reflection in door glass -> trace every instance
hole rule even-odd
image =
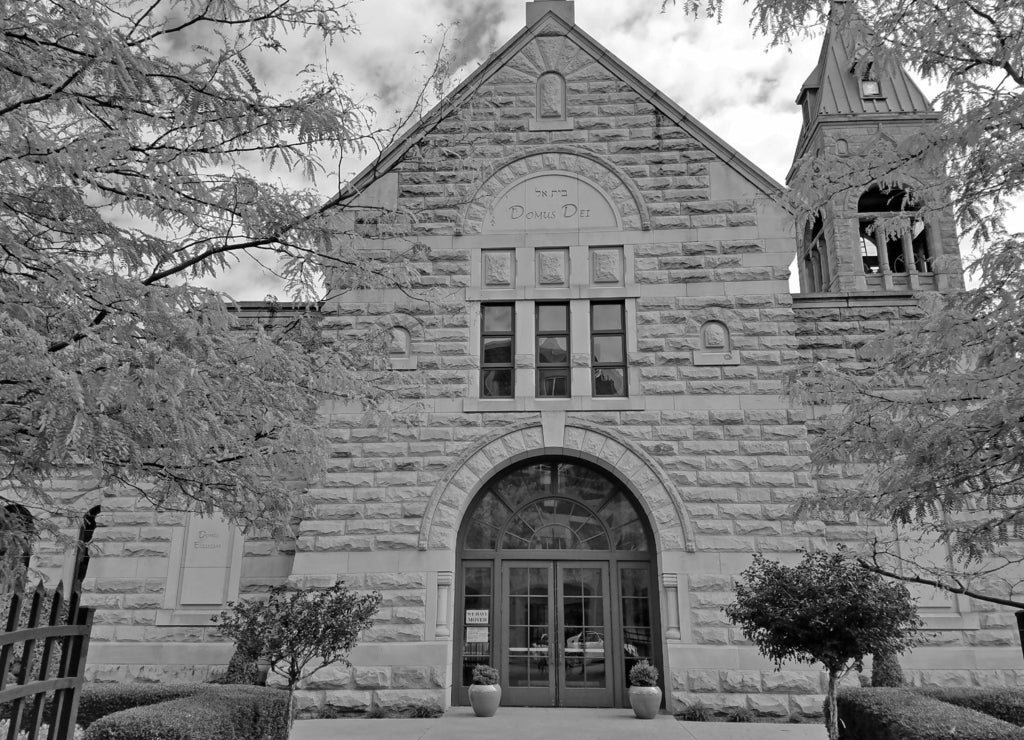
[[[510,567],[508,571],[509,581],[508,614],[508,657],[507,684],[511,687],[548,687],[550,683],[549,638],[550,570],[545,567]]]
[[[652,660],[652,646],[650,608],[650,569],[646,565],[642,567],[622,567],[621,573],[623,655],[624,661],[624,675],[628,676],[630,669],[639,661],[643,659]]]
[[[567,568],[561,571],[562,583],[563,637],[565,672],[565,684],[567,688],[604,688],[607,684],[607,677],[604,615],[604,598],[600,568]]]

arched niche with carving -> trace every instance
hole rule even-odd
[[[710,320],[703,323],[700,328],[699,341],[699,350],[694,352],[694,365],[738,365],[740,361],[739,354],[734,350],[730,329],[724,322],[717,320]]]
[[[537,131],[568,130],[574,128],[574,120],[567,115],[567,91],[565,78],[559,72],[549,71],[538,76],[536,96],[536,113],[534,118],[530,123],[530,129]]]

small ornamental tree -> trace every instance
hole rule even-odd
[[[341,581],[328,588],[321,590],[290,590],[284,586],[272,587],[265,601],[228,602],[229,610],[220,613],[218,620],[220,632],[236,641],[239,651],[270,662],[270,670],[285,679],[289,693],[289,726],[292,721],[292,700],[296,686],[328,664],[339,662],[350,665],[346,657],[356,645],[359,634],[369,626],[381,603],[381,593],[375,592],[360,595],[349,590]]]
[[[836,688],[840,679],[851,669],[860,670],[867,654],[899,654],[910,646],[920,624],[912,598],[903,584],[888,581],[859,565],[841,551],[834,553],[806,553],[800,563],[792,567],[754,555],[754,561],[742,574],[736,588],[736,601],[724,608],[727,616],[760,651],[780,668],[783,661],[790,660],[806,663],[821,662],[829,675],[825,720],[830,740],[837,740]]]

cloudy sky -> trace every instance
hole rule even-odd
[[[810,37],[788,48],[768,48],[765,38],[752,34],[746,10],[738,0],[727,7],[722,22],[687,18],[678,7],[661,12],[661,0],[575,0],[576,22],[580,27],[779,182],[784,181],[800,129],[800,112],[794,101],[801,85],[816,63],[821,41],[821,29],[810,29]],[[463,78],[525,25],[525,0],[357,0],[351,4],[360,32],[327,50],[309,42],[290,47],[286,65],[280,59],[262,69],[278,89],[287,89],[293,71],[308,62],[326,63],[344,75],[356,97],[372,104],[384,122],[407,108],[429,66],[430,51],[446,32],[455,52],[455,81]],[[259,299],[272,290],[273,282],[259,280],[250,269],[237,270],[221,287],[239,298]],[[341,163],[338,173],[344,180],[360,170],[366,161],[352,156]]]

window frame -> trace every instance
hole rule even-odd
[[[572,397],[572,318],[570,301],[534,301],[534,329],[535,373],[535,397],[545,399],[567,399]],[[566,344],[566,359],[564,363],[541,363],[540,342],[547,337],[564,337]],[[540,324],[540,315],[542,307],[560,306],[565,308],[565,329],[557,331],[542,331]],[[566,386],[564,394],[550,394],[542,393],[542,370],[565,370]]]
[[[589,304],[590,323],[591,395],[595,398],[629,398],[629,370],[625,300],[591,300]],[[617,336],[621,339],[622,351],[622,363],[597,362],[595,348],[595,338],[607,336]],[[602,368],[621,369],[623,381],[623,392],[619,394],[598,394],[597,389],[597,371]],[[620,328],[616,330],[599,330],[594,328],[594,307],[600,305],[613,305],[619,307]]]
[[[480,303],[480,356],[479,395],[480,399],[512,399],[516,398],[515,368],[516,346],[516,301],[492,301]],[[509,395],[488,395],[485,390],[484,380],[487,370],[504,369],[509,370],[511,380]],[[486,339],[494,337],[507,338],[511,341],[510,358],[508,362],[498,363],[489,363],[485,361],[486,351]],[[487,331],[484,316],[486,309],[494,307],[508,307],[511,317],[511,324],[509,331]]]

